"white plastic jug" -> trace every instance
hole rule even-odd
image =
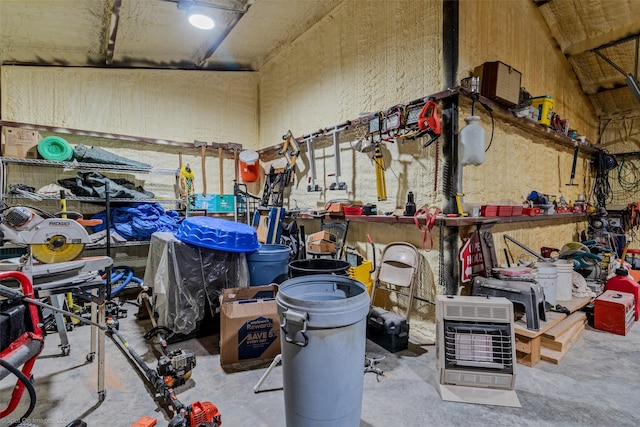
[[[478,122],[480,118],[479,116],[469,116],[464,119],[467,124],[459,133],[459,158],[462,166],[471,165],[479,165],[483,163],[485,154],[485,130]]]

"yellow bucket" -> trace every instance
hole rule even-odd
[[[358,267],[349,267],[349,277],[353,279],[362,282],[365,286],[370,296],[373,284],[371,279],[372,261],[365,260]]]
[[[550,127],[551,125],[551,119],[553,115],[554,103],[554,98],[548,95],[543,96],[535,97],[531,99],[531,106],[538,109],[538,118],[537,122],[545,126]]]

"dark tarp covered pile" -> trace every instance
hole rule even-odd
[[[94,163],[130,166],[142,169],[152,169],[151,165],[122,157],[109,152],[101,148],[95,147],[88,147],[82,144],[78,144],[74,149],[74,159],[79,162]]]
[[[74,195],[82,197],[95,197],[104,199],[106,194],[106,183],[109,182],[109,194],[110,198],[122,198],[138,200],[146,200],[154,197],[153,193],[146,191],[140,186],[136,187],[134,183],[125,179],[119,178],[111,179],[95,171],[88,172],[78,172],[75,178],[70,178],[59,180],[58,183],[62,186],[72,191]]]

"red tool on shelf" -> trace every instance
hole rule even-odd
[[[441,121],[437,111],[437,105],[435,101],[426,102],[421,111],[417,122],[419,130],[422,131],[420,135],[421,136],[428,134],[431,138],[423,144],[423,148],[429,146],[439,138],[441,134]]]

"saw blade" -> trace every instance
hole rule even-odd
[[[60,234],[49,239],[48,243],[40,244],[30,244],[32,256],[43,263],[54,263],[70,261],[78,257],[84,249],[84,244],[80,243],[67,243],[66,238]]]

